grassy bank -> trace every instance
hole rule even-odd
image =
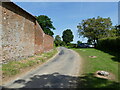
[[[120,76],[118,72],[118,66],[119,62],[113,60],[115,59],[112,59],[116,57],[107,53],[105,53],[99,50],[92,48],[83,48],[81,49],[72,49],[74,50],[80,54],[80,55],[83,59],[83,76],[80,77],[80,84],[81,82],[80,86],[81,85],[85,88],[89,87],[92,88],[103,88],[103,87],[107,88],[111,88],[112,86],[112,88],[116,87],[114,88],[118,87],[118,76]],[[98,78],[94,76],[94,73],[99,70],[102,70],[107,71],[113,74],[113,78],[114,76],[115,78],[114,80],[110,80]],[[95,58],[91,58],[90,56],[95,56]]]
[[[4,79],[12,77],[21,73],[26,70],[27,71],[29,71],[30,68],[33,68],[45,62],[52,57],[58,52],[56,51],[58,50],[54,49],[49,52],[38,55],[33,56],[25,59],[23,60],[16,61],[12,61],[6,64],[3,64],[2,67],[2,76],[4,82]]]

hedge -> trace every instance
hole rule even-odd
[[[100,39],[98,40],[97,47],[98,49],[105,50],[116,51],[120,51],[120,36],[118,37],[112,37]]]

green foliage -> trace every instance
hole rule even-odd
[[[94,44],[98,39],[110,36],[108,35],[108,31],[111,29],[112,23],[110,18],[103,18],[98,16],[97,18],[90,18],[86,20],[82,20],[82,22],[77,26],[78,30],[78,34],[80,35],[84,35],[82,36],[89,38],[87,39],[93,40]]]
[[[111,30],[108,31],[108,35],[109,37],[113,37],[120,36],[120,30],[119,26],[113,26],[112,25]]]
[[[58,35],[56,35],[54,42],[55,46],[65,46],[67,44],[63,41],[62,41],[60,36]]]
[[[68,43],[67,46],[67,48],[76,48],[77,46],[77,44],[72,43]]]
[[[54,42],[56,46],[61,46],[62,43],[61,38],[59,35],[56,35]]]
[[[114,27],[116,27],[116,36],[120,36],[120,25]]]
[[[55,30],[54,26],[51,24],[53,23],[49,17],[44,15],[41,15],[36,17],[39,24],[43,30],[45,34],[52,36],[55,34],[51,31],[51,29]]]
[[[87,43],[90,44],[92,44],[92,40],[90,39],[88,39]]]
[[[107,38],[99,39],[97,46],[98,49],[102,49],[114,51],[120,51],[120,37],[109,37]]]
[[[67,44],[73,41],[74,36],[73,35],[72,31],[70,29],[66,29],[68,30],[63,31],[63,36],[62,37],[64,42]]]
[[[77,45],[82,43],[82,41],[77,41]]]
[[[61,43],[61,46],[65,46],[66,44],[63,40]]]

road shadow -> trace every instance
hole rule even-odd
[[[119,88],[118,86],[120,85],[119,83],[114,81],[110,81],[106,79],[103,79],[95,77],[93,74],[87,74],[80,77],[75,77],[66,75],[62,75],[58,73],[52,73],[54,74],[40,75],[36,75],[30,78],[30,81],[25,82],[27,81],[21,79],[19,80],[17,80],[13,83],[16,84],[21,84],[25,85],[21,88],[17,89],[18,90],[22,90],[26,88],[28,89],[30,88],[34,89],[35,88],[77,88],[75,89],[82,88],[86,88],[84,89],[91,88],[114,88],[114,90]],[[7,90],[7,88],[3,88],[3,90]]]
[[[76,82],[77,78],[75,77],[73,77],[65,75],[61,75],[58,73],[52,73],[54,74],[40,75],[36,75],[30,78],[32,80],[27,82],[28,83],[23,83],[26,85],[22,88],[75,88],[76,86]]]

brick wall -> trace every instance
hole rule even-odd
[[[2,49],[3,53],[2,51],[3,58],[5,61],[8,60],[21,59],[21,58],[34,55],[34,21],[30,19],[28,19],[29,15],[25,14],[23,14],[23,11],[19,12],[21,11],[17,8],[15,8],[9,5],[12,5],[8,3],[3,3],[2,6],[3,6],[2,11]]]
[[[41,53],[44,52],[44,44],[43,46],[44,39],[44,35],[45,35],[43,31],[37,22],[36,21],[35,30],[35,54]]]
[[[53,37],[50,36],[45,34],[44,39],[44,50],[45,52],[51,50],[51,49],[53,46]]]
[[[53,38],[51,36],[45,35],[43,31],[37,22],[36,23],[36,18],[19,7],[17,6],[13,3],[9,2],[10,3],[2,3],[2,17],[0,17],[1,20],[2,18],[2,25],[0,23],[0,48],[2,45],[2,50],[0,50],[2,53],[2,57],[5,62],[13,60],[19,60],[23,58],[25,58],[29,56],[33,56],[34,54],[38,54],[49,50],[53,48]],[[2,26],[2,30],[1,27],[1,25]],[[1,33],[2,31],[2,35]],[[48,45],[49,44],[51,45]]]
[[[35,29],[36,27],[35,32],[35,54],[37,54],[49,51],[53,48],[53,40],[54,42],[53,37],[50,36],[45,34],[37,22],[36,21]]]
[[[0,20],[0,58],[0,63],[2,63],[2,41],[1,38],[2,40],[1,34],[2,36],[2,20]],[[2,18],[2,11],[1,13],[2,10],[2,6],[1,8],[2,3],[0,1],[0,19]]]

